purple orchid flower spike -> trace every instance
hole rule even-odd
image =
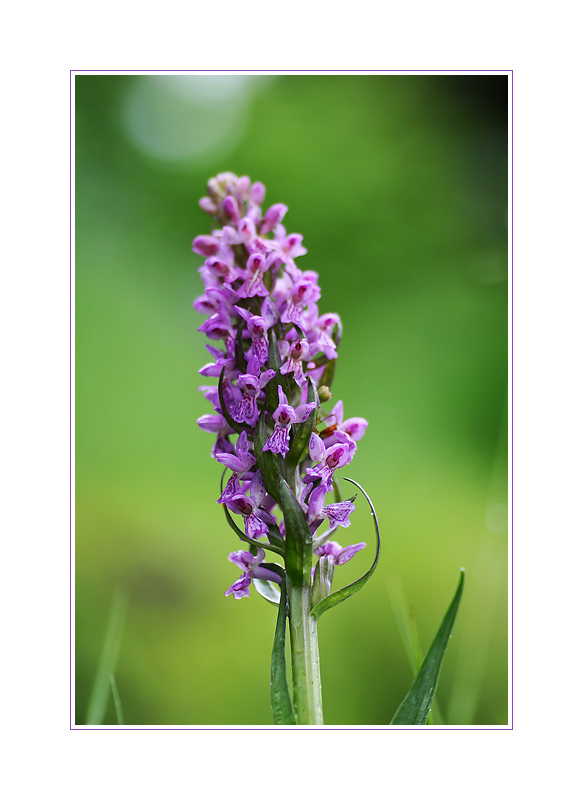
[[[193,308],[206,317],[199,329],[212,342],[206,346],[212,360],[199,370],[206,384],[219,380],[221,385],[200,387],[213,412],[198,418],[199,427],[214,434],[212,454],[229,476],[217,502],[224,507],[230,526],[255,546],[229,554],[229,559],[243,572],[224,594],[247,598],[254,578],[258,592],[277,605],[277,593],[257,581],[283,582],[274,651],[283,649],[284,631],[289,622],[293,701],[290,714],[281,676],[274,679],[279,688],[272,693],[275,724],[323,725],[316,624],[320,615],[340,601],[331,594],[334,569],[364,547],[365,542],[345,547],[329,540],[335,530],[350,526],[354,499],[326,504],[326,496],[335,484],[335,472],[351,462],[368,423],[358,416],[344,420],[341,400],[318,424],[318,432],[311,424],[317,408],[331,399],[332,369],[342,331],[339,315],[317,308],[321,295],[318,272],[299,269],[294,260],[308,252],[299,233],[288,234],[283,222],[288,207],[280,203],[263,206],[266,196],[265,185],[224,171],[208,181],[208,195],[200,201],[200,208],[215,220],[209,235],[195,237],[192,250],[202,258],[197,265],[204,293],[194,300]],[[264,564],[265,548],[284,561],[282,565]],[[356,591],[357,582],[343,589],[342,599]],[[318,559],[310,580],[310,568],[314,553]],[[242,523],[235,524],[234,515],[243,516],[245,537]],[[303,452],[309,435],[308,459]],[[279,366],[269,364],[272,353]]]
[[[247,432],[243,431],[240,435],[237,442],[234,455],[230,453],[223,453],[216,456],[218,461],[231,469],[233,473],[229,479],[225,488],[217,502],[222,504],[235,494],[240,494],[240,480],[252,478],[248,474],[251,468],[255,465],[256,461],[255,456],[249,452]]]
[[[250,596],[249,587],[253,578],[270,581],[281,584],[282,580],[278,574],[268,568],[261,565],[265,558],[265,551],[259,547],[256,557],[246,551],[242,550],[231,553],[228,557],[229,561],[237,566],[243,571],[243,575],[225,592],[225,596],[232,594],[237,599]]]
[[[272,415],[275,425],[273,434],[267,440],[262,449],[265,451],[269,450],[274,453],[280,453],[284,458],[289,450],[290,430],[292,424],[304,422],[309,416],[312,410],[318,405],[314,402],[301,405],[296,409],[289,405],[287,398],[281,386],[278,385],[279,404]]]
[[[265,496],[265,491],[260,473],[256,472],[249,488],[250,497],[241,493],[233,495],[225,500],[225,504],[229,509],[235,513],[240,514],[244,517],[245,531],[246,536],[251,539],[255,539],[263,535],[267,536],[269,530],[267,524],[259,515],[260,513],[275,524],[275,521],[271,515],[259,509]]]
[[[232,414],[233,420],[240,423],[245,423],[253,427],[257,421],[259,414],[257,403],[257,398],[262,390],[275,374],[275,370],[267,370],[258,376],[248,373],[240,375],[237,380],[237,387],[242,391],[242,398],[235,408]]]

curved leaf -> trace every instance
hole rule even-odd
[[[279,606],[281,594],[277,584],[266,580],[254,578],[251,580],[257,592],[269,602],[275,606]]]
[[[287,610],[285,579],[281,586],[281,592],[271,662],[271,702],[274,721],[276,725],[296,725],[295,718],[286,678],[285,649],[285,634]]]
[[[436,690],[442,662],[450,637],[462,596],[464,583],[464,570],[461,570],[460,579],[456,592],[433,642],[410,690],[400,705],[389,725],[427,725],[427,719]]]
[[[315,604],[311,611],[312,616],[317,620],[324,612],[350,597],[364,586],[368,581],[372,575],[378,563],[380,552],[380,535],[378,523],[375,510],[371,500],[362,487],[354,480],[347,478],[342,478],[352,483],[358,487],[368,501],[374,521],[377,539],[377,546],[374,560],[371,567],[360,579],[337,591]]]

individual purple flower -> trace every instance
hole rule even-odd
[[[280,453],[284,458],[289,450],[290,429],[292,424],[304,422],[309,416],[312,410],[317,406],[316,401],[299,406],[295,409],[288,403],[287,398],[281,386],[278,385],[279,404],[273,414],[273,419],[275,424],[273,433],[267,440],[263,447],[263,451],[270,451],[274,453]]]
[[[231,553],[228,557],[229,561],[237,566],[243,571],[243,575],[225,592],[225,596],[232,594],[237,599],[250,596],[249,587],[253,578],[262,580],[266,580],[281,584],[282,580],[278,574],[266,567],[261,566],[265,558],[265,553],[262,548],[258,548],[257,556],[253,556],[249,551],[242,550]]]
[[[311,329],[308,334],[308,340],[311,346],[315,346],[315,352],[322,351],[329,360],[337,358],[336,345],[331,337],[335,325],[340,322],[340,318],[338,314],[330,313],[321,316],[312,322],[310,326]]]
[[[259,415],[257,404],[257,398],[261,391],[269,381],[275,376],[275,370],[266,370],[258,376],[250,373],[241,374],[237,380],[237,387],[242,391],[242,398],[233,411],[232,416],[235,421],[241,423],[245,423],[251,426],[255,425]]]
[[[268,534],[268,527],[265,521],[258,515],[259,507],[262,503],[265,496],[265,491],[260,473],[256,472],[249,488],[250,496],[240,493],[236,493],[226,499],[224,504],[235,513],[240,514],[244,517],[245,533],[248,538],[254,539]],[[266,512],[262,512],[269,519],[274,519]]]
[[[205,414],[197,419],[197,423],[202,430],[212,433],[217,434],[217,439],[211,451],[211,457],[216,458],[218,454],[223,453],[233,452],[234,448],[232,444],[226,437],[233,432],[232,430],[222,415],[218,414]]]
[[[328,518],[331,532],[338,526],[347,527],[350,525],[350,515],[355,509],[354,503],[350,501],[342,501],[324,506],[326,491],[325,486],[321,485],[312,490],[310,497],[307,511],[308,513],[308,523],[313,534],[324,519]]]
[[[221,463],[231,469],[233,473],[229,479],[225,488],[217,502],[222,503],[235,494],[240,493],[240,480],[248,477],[249,470],[253,467],[256,461],[255,456],[249,451],[247,434],[244,430],[239,437],[235,449],[235,454],[229,453],[220,453],[216,455],[216,459]]]
[[[289,322],[300,325],[302,312],[308,303],[316,303],[321,295],[321,291],[316,282],[309,277],[307,279],[304,272],[304,277],[297,281],[291,290],[287,304],[281,316],[283,322]]]
[[[367,545],[363,542],[342,548],[341,545],[334,541],[328,541],[315,549],[313,554],[319,557],[328,557],[332,562],[336,566],[344,564],[352,558],[355,554]]]
[[[229,315],[225,311],[221,310],[214,314],[201,325],[198,330],[205,333],[211,339],[225,341],[226,350],[228,355],[232,355],[235,345],[235,332]]]
[[[314,468],[307,468],[305,477],[303,478],[304,483],[310,483],[322,478],[322,485],[326,487],[326,491],[331,491],[334,471],[348,464],[352,458],[353,452],[349,444],[339,443],[326,450],[322,459]]]
[[[247,323],[247,330],[251,336],[251,348],[248,355],[249,359],[255,356],[259,365],[262,366],[268,360],[269,344],[267,336],[267,330],[277,322],[277,315],[269,297],[265,297],[261,309],[261,315],[254,315],[248,310],[238,306],[234,307],[237,312]]]
[[[352,417],[343,422],[343,403],[341,399],[335,405],[326,420],[331,430],[331,434],[325,437],[325,443],[327,448],[336,443],[343,440],[342,434],[347,435],[354,442],[359,441],[364,435],[368,426],[367,420],[360,417]]]
[[[204,284],[208,287],[209,282],[212,281],[219,286],[225,285],[228,286],[236,280],[242,275],[242,271],[235,267],[234,263],[228,261],[217,256],[211,256],[205,260],[204,265],[198,269]]]
[[[269,291],[266,288],[263,282],[263,275],[268,269],[264,255],[260,253],[254,253],[248,257],[246,265],[246,277],[242,286],[237,290],[237,296],[240,298],[259,296],[265,297],[269,295]]]
[[[294,380],[300,388],[308,382],[303,370],[303,361],[307,359],[310,350],[308,342],[304,339],[299,339],[290,344],[286,341],[280,344],[280,353],[289,360],[280,367],[280,373],[285,374],[292,373]]]

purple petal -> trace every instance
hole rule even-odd
[[[275,370],[269,369],[260,374],[259,380],[259,384],[260,388],[264,388],[269,381],[276,375]]]
[[[233,470],[235,472],[241,472],[245,471],[242,463],[239,457],[233,455],[228,453],[221,454],[217,454],[216,458],[219,462]]]
[[[203,235],[195,238],[192,244],[193,251],[201,255],[206,257],[214,255],[218,252],[219,247],[218,242],[213,236]]]
[[[201,429],[207,432],[218,434],[226,427],[226,423],[223,417],[217,414],[206,414],[197,419],[197,423]]]
[[[317,402],[312,402],[304,405],[300,405],[296,410],[296,422],[303,422],[307,420],[312,410],[317,406]]]
[[[276,573],[264,567],[260,566],[252,568],[249,572],[249,575],[253,578],[271,581],[279,584],[283,583],[281,577]]]
[[[323,458],[325,453],[325,447],[324,443],[320,437],[316,433],[312,433],[310,438],[309,451],[310,458],[316,463],[320,462]]]
[[[350,524],[349,516],[355,509],[354,504],[350,501],[342,501],[342,502],[331,504],[323,508],[323,512],[327,517],[337,525],[344,527],[348,527]]]
[[[279,404],[282,405],[288,405],[288,401],[286,396],[281,386],[282,385],[278,385],[278,390]]]
[[[359,551],[363,549],[366,545],[366,543],[362,542],[360,543],[343,548],[337,556],[336,555],[335,561],[337,565],[341,565],[345,563],[349,560]]]
[[[256,558],[249,552],[245,550],[240,550],[229,554],[228,559],[229,561],[239,567],[241,570],[246,571],[256,563]]]
[[[251,582],[250,576],[246,574],[242,576],[225,592],[225,597],[232,593],[236,600],[245,597],[249,597],[250,595],[249,587]]]
[[[368,426],[368,423],[366,419],[357,417],[352,417],[342,423],[339,427],[341,431],[346,433],[355,442],[360,440],[364,435]]]

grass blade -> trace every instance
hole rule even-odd
[[[113,673],[110,674],[110,680],[111,688],[116,716],[117,724],[120,725],[124,725],[125,723],[122,704],[117,684],[115,677]]]
[[[400,705],[390,723],[392,725],[427,725],[427,720],[438,682],[442,662],[450,637],[462,596],[464,583],[464,572],[462,569],[457,590],[425,659],[416,677],[410,690]]]
[[[88,707],[85,725],[102,725],[106,714],[111,689],[110,676],[115,672],[128,609],[129,599],[128,593],[119,589],[115,592],[112,602],[106,634],[102,649],[98,668]]]

